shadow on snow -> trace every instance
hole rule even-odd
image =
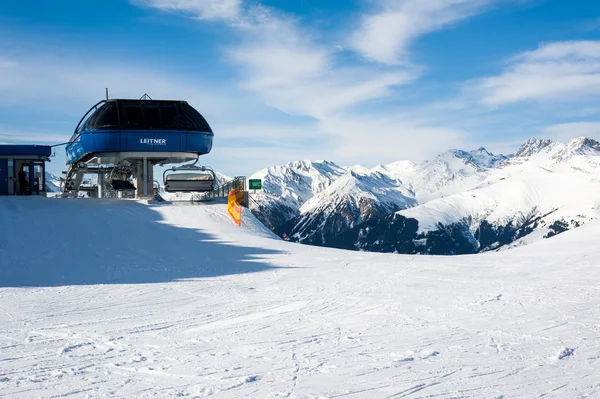
[[[71,285],[158,283],[184,279],[204,278],[265,271],[274,268],[260,259],[279,252],[274,250],[230,244],[218,240],[208,231],[173,226],[165,223],[156,208],[164,205],[149,206],[130,201],[106,200],[23,198],[11,198],[0,199],[0,287],[45,287]]]

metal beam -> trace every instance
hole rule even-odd
[[[148,161],[146,157],[144,157],[143,160],[143,189],[144,197],[148,197]]]
[[[90,164],[116,164],[123,160],[140,160],[144,158],[147,158],[151,164],[170,163],[180,163],[195,160],[199,157],[197,153],[183,152],[149,152],[118,152],[96,153],[92,157],[81,163]]]

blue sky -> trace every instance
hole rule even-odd
[[[339,1],[153,0],[54,0],[3,0],[0,4],[0,142],[54,144],[68,140],[80,116],[110,88],[111,97],[137,98],[146,93],[155,98],[187,100],[205,116],[216,133],[213,151],[202,161],[229,175],[250,174],[263,167],[299,159],[327,159],[342,164],[364,164],[368,166],[404,159],[421,161],[449,148],[471,149],[483,146],[494,152],[512,153],[528,137],[547,137],[561,141],[583,135],[600,139],[600,3],[595,1],[533,0],[376,0]],[[60,147],[49,169],[55,173],[64,170],[64,149]]]

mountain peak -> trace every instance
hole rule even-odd
[[[477,168],[493,168],[502,161],[506,160],[506,156],[502,155],[495,155],[483,147],[478,148],[480,149],[469,151],[459,150],[453,149],[441,154],[436,158],[436,162],[444,162],[448,163],[452,158],[457,158],[466,164],[470,164]]]
[[[293,169],[297,169],[307,171],[312,167],[313,163],[309,160],[300,160],[296,161],[293,161],[287,164],[286,166]]]
[[[571,140],[567,145],[568,150],[579,153],[591,150],[598,152],[600,152],[600,142],[596,141],[596,140],[584,137],[579,137]]]
[[[540,139],[532,137],[523,144],[515,155],[515,157],[528,157],[541,152],[544,149],[556,143],[549,139]]]
[[[507,160],[507,156],[500,154],[496,155],[489,151],[485,147],[481,147],[476,150],[469,151],[472,161],[473,161],[480,166],[483,166],[487,168],[493,168],[503,162]]]
[[[471,154],[483,155],[488,156],[494,156],[494,154],[490,152],[485,148],[483,147],[481,147],[476,150],[470,151]]]
[[[455,149],[451,149],[439,155],[438,158],[443,158],[447,156],[447,154],[449,154],[455,157],[462,158],[468,158],[471,156],[470,155],[467,151]]]

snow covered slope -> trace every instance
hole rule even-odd
[[[248,214],[241,229],[226,217],[224,204],[175,206],[137,203],[133,201],[29,198],[0,198],[0,387],[0,396],[13,398],[50,397],[125,397],[312,398],[452,398],[553,398],[596,397],[600,388],[598,325],[600,310],[597,289],[600,284],[600,224],[596,222],[541,242],[511,251],[458,257],[433,257],[351,252],[300,245],[276,240]]]

